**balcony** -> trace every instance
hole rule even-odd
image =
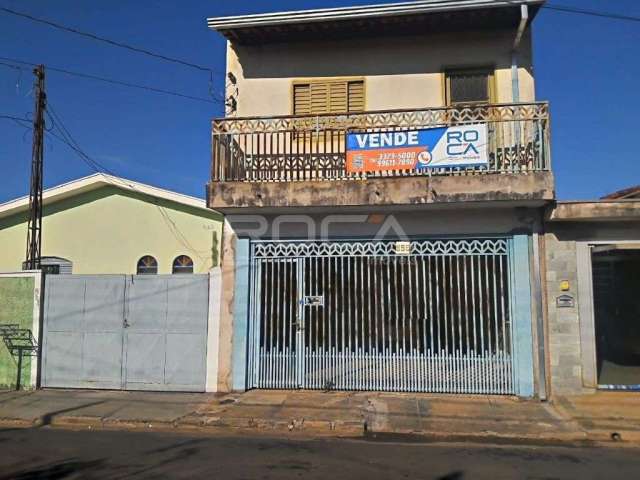
[[[449,201],[520,200],[548,201],[554,198],[550,156],[548,103],[490,104],[412,110],[373,111],[334,115],[227,118],[213,120],[212,136],[212,168],[209,189],[209,206],[220,210],[231,209],[274,207],[301,207],[347,205],[383,205],[418,204]],[[347,166],[347,135],[351,133],[403,132],[441,127],[457,127],[465,125],[486,125],[486,162],[480,165],[357,172]]]

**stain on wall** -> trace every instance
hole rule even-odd
[[[32,329],[34,301],[34,277],[16,277],[14,278],[0,278],[0,324],[17,324],[22,328]],[[17,373],[17,357],[12,356],[7,349],[4,341],[0,340],[0,388],[15,388]],[[30,357],[24,357],[22,363],[21,382],[23,386],[30,385],[30,377],[31,361]]]

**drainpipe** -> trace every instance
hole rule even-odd
[[[528,6],[526,5],[521,5],[521,17],[512,49],[511,63],[512,85],[512,97],[513,103],[519,103],[520,99],[518,65],[518,50],[524,33],[526,28],[529,17]]]

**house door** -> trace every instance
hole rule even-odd
[[[640,390],[640,298],[638,294],[640,290],[640,249],[627,247],[623,245],[600,245],[592,247],[592,261],[594,308],[598,384],[600,388],[611,389]]]

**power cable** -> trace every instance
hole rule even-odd
[[[126,87],[140,89],[162,94],[170,95],[187,99],[205,102],[214,104],[224,102],[220,99],[199,97],[151,86],[136,84],[85,73],[81,72],[73,71],[57,67],[52,67],[47,64],[47,70],[74,76],[95,80]],[[32,67],[38,64],[21,60],[5,57],[0,57],[0,59],[17,64],[32,66]],[[20,69],[14,65],[10,65],[5,63],[0,63],[0,65],[6,66]]]
[[[541,8],[548,10],[560,11],[561,12],[585,15],[611,19],[636,22],[640,22],[640,17],[619,14],[613,13],[594,10],[581,9],[579,8],[561,5],[549,4],[544,4]]]
[[[83,31],[46,19],[38,17],[4,7],[0,7],[0,11],[16,16],[21,17],[39,23],[47,25],[51,27],[98,41],[114,46],[150,56],[155,58],[189,67],[202,71],[208,72],[212,74],[220,74],[208,67],[200,65],[173,57],[151,51],[146,49],[103,37],[90,32]]]
[[[88,155],[81,147],[64,124],[64,123],[51,104],[51,102],[48,102],[48,109],[56,123],[55,124],[61,137],[53,132],[53,136],[59,139],[69,147],[93,170],[97,173],[106,173],[109,175],[108,182],[115,186],[120,186],[113,182],[119,182],[123,186],[142,193],[135,186],[122,179],[109,169]],[[166,225],[174,237],[182,246],[200,259],[205,264],[207,259],[201,256],[199,251],[192,246],[186,236],[178,227],[164,207],[155,204]]]

